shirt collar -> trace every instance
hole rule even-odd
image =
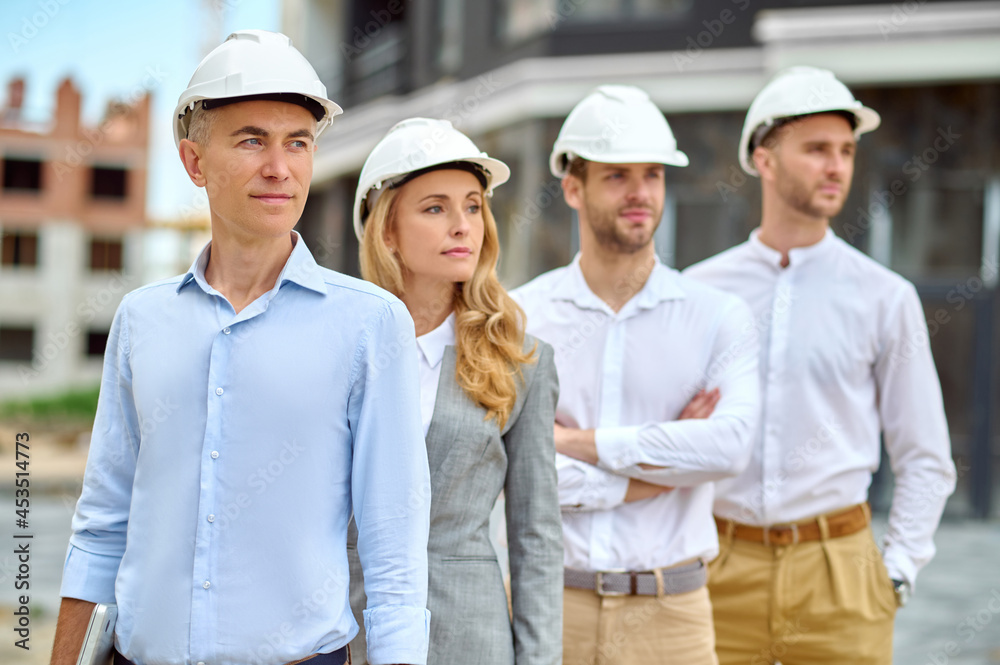
[[[418,348],[431,368],[437,367],[443,359],[446,347],[455,343],[455,315],[453,311],[437,328],[416,338]]]
[[[288,281],[321,294],[327,294],[326,284],[320,268],[298,232],[292,231],[294,242],[293,249],[276,282],[276,288],[280,288]],[[211,240],[201,251],[179,283],[177,289],[178,293],[188,284],[193,281],[206,293],[216,292],[207,282],[205,275],[211,252]]]
[[[820,241],[812,245],[794,248],[789,251],[789,267],[800,265],[826,253],[836,242],[837,237],[832,229],[828,227],[824,236]],[[760,227],[751,232],[749,239],[749,244],[761,259],[777,268],[781,268],[782,257],[781,252],[763,243],[759,238]]]
[[[667,300],[686,298],[686,293],[682,287],[676,271],[666,266],[656,257],[656,263],[646,282],[638,293],[622,308],[622,312],[633,309],[650,309]],[[553,299],[570,301],[583,309],[611,310],[590,288],[580,269],[580,253],[577,253],[562,279],[554,286]]]

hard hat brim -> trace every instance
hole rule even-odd
[[[209,99],[216,102],[230,99],[225,97],[199,97],[183,100],[175,109],[173,119],[173,130],[175,146],[179,147],[181,139],[187,138],[188,127],[190,119],[190,113],[196,103]],[[325,115],[317,121],[316,139],[331,125],[334,117],[343,113],[343,109],[337,104],[331,100],[314,95],[302,93],[295,93],[319,103],[325,111]],[[234,96],[235,101],[229,103],[252,100],[252,95]]]
[[[804,117],[810,115],[818,115],[835,112],[844,112],[853,114],[856,119],[856,125],[854,129],[854,136],[859,139],[861,135],[879,128],[881,121],[881,117],[875,110],[859,104],[858,106],[850,107],[837,106],[837,107],[819,110],[796,117]],[[760,175],[753,163],[749,147],[752,136],[763,123],[763,121],[752,128],[744,128],[739,147],[739,159],[742,169],[749,175],[756,177]],[[772,121],[782,119],[773,117]]]
[[[679,150],[675,150],[669,155],[665,156],[661,153],[643,153],[621,154],[610,157],[606,155],[590,155],[567,151],[553,152],[550,158],[550,171],[554,177],[563,178],[568,174],[568,165],[574,158],[579,157],[588,161],[610,164],[663,164],[668,166],[685,167],[689,166],[689,158],[685,153]]]

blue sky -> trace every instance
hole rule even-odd
[[[197,191],[184,174],[174,148],[170,120],[174,105],[204,53],[206,43],[219,44],[231,31],[249,28],[280,30],[280,0],[156,0],[148,3],[134,0],[3,0],[0,16],[0,97],[6,98],[7,83],[16,75],[26,78],[25,113],[30,121],[45,122],[52,118],[56,88],[61,80],[70,75],[82,93],[84,123],[92,126],[98,123],[109,100],[134,98],[146,87],[153,93],[147,212],[152,219],[178,218],[181,208],[191,204]],[[221,5],[224,17],[215,32],[205,14],[209,5]]]

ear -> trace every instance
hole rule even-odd
[[[561,181],[561,185],[567,205],[576,210],[580,210],[583,206],[583,193],[584,183],[577,177],[573,175],[565,175]]]
[[[776,156],[773,150],[761,146],[757,146],[751,156],[751,158],[760,176],[761,180],[773,181],[775,177],[775,162]]]
[[[383,233],[383,243],[390,252],[394,253],[398,245],[396,240],[394,231],[391,229],[389,224],[386,224]]]
[[[202,149],[200,145],[188,139],[182,139],[179,148],[179,156],[189,177],[194,184],[199,187],[203,187],[207,184],[207,180],[201,168],[200,162]]]

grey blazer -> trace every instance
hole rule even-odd
[[[537,363],[523,366],[524,382],[503,432],[494,420],[485,421],[486,410],[471,401],[455,380],[455,348],[447,347],[443,360],[434,411],[426,439],[431,477],[431,505],[428,555],[429,575],[428,608],[431,612],[429,664],[558,665],[562,657],[562,600],[563,554],[560,510],[558,503],[553,432],[558,385],[552,347],[526,335],[525,346],[529,349],[537,343]],[[505,492],[513,619],[509,613],[500,567],[489,537],[489,515],[502,488]],[[351,645],[354,663],[367,663],[362,612],[366,605],[361,567],[356,548],[357,533],[352,520],[348,546],[351,575],[350,592],[352,609],[362,629]]]

